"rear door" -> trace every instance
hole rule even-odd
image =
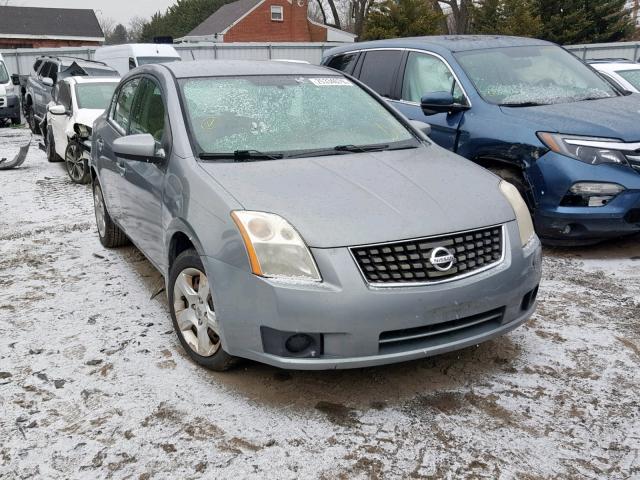
[[[469,106],[469,101],[448,64],[439,56],[425,52],[409,51],[399,80],[400,88],[399,99],[389,102],[409,118],[415,120],[419,120],[430,124],[432,128],[430,136],[437,144],[452,151],[456,151],[459,134],[459,129],[464,117],[464,112],[448,113],[440,113],[433,115],[425,115],[420,106],[421,98],[426,94],[436,92],[447,92],[453,95],[455,102]]]
[[[386,99],[397,99],[397,93],[396,84],[401,65],[403,60],[404,51],[395,49],[386,49],[384,50],[370,50],[365,52],[364,57],[355,68],[354,73],[360,80]]]
[[[170,150],[171,136],[166,115],[165,100],[163,92],[159,84],[154,78],[144,77],[140,83],[131,117],[129,134],[151,134],[156,142],[156,150],[159,156],[164,156],[165,160],[158,163],[127,159],[122,159],[125,169],[123,186],[120,192],[122,222],[125,230],[133,241],[158,268],[164,268],[164,247],[162,221],[162,208],[167,154]]]
[[[93,134],[95,138],[92,147],[92,156],[97,162],[98,173],[107,209],[110,215],[119,225],[123,227],[120,203],[120,191],[123,187],[125,172],[124,161],[116,157],[112,148],[113,142],[118,138],[129,134],[130,126],[130,118],[136,93],[141,80],[139,77],[130,80],[123,84],[117,89],[109,109],[107,122],[101,122],[100,126]]]

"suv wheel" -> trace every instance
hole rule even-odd
[[[195,249],[189,249],[181,253],[174,261],[170,270],[168,286],[168,298],[173,324],[180,342],[192,359],[197,363],[211,370],[222,371],[229,369],[238,360],[224,351],[219,333],[219,322],[212,298],[210,285],[200,258]]]
[[[46,142],[45,141],[47,160],[50,162],[57,162],[61,161],[60,157],[56,154],[55,145],[52,128],[48,127],[47,129]]]
[[[27,122],[32,133],[36,134],[40,134],[40,131],[36,120],[34,115],[33,108],[30,104],[28,107],[27,105],[27,110],[26,114]]]
[[[65,151],[65,165],[69,176],[74,183],[81,184],[88,184],[90,180],[90,173],[87,159],[83,158],[83,153],[80,145],[76,141],[70,140]]]
[[[111,248],[122,246],[129,243],[129,239],[119,227],[114,224],[106,208],[102,191],[98,182],[96,181],[93,187],[94,207],[97,226],[100,242],[104,247]]]

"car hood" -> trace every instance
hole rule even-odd
[[[91,127],[97,118],[104,113],[104,110],[98,109],[79,109],[76,113],[74,117],[74,123],[85,125]]]
[[[202,167],[233,196],[245,209],[275,213],[287,219],[301,234],[310,247],[328,248],[375,243],[443,234],[503,223],[514,219],[513,210],[498,189],[499,178],[470,162],[439,147],[433,146],[427,148],[245,163],[227,163],[201,162]]]
[[[532,123],[537,131],[549,131],[568,134],[614,138],[634,142],[640,140],[640,94],[568,103],[529,107],[501,107],[502,113]]]

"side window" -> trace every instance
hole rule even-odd
[[[39,72],[39,76],[41,79],[44,78],[50,77],[51,66],[51,62],[44,62],[43,66]]]
[[[60,82],[62,83],[57,84],[56,89],[58,90],[58,94],[57,103],[64,105],[67,110],[70,111],[72,110],[71,99],[71,94],[70,87],[68,83],[64,81]]]
[[[402,59],[403,51],[391,50],[385,50],[375,51],[367,51],[360,73],[360,80],[381,95],[388,98],[392,97],[393,84]]]
[[[134,58],[133,57],[129,57],[129,61],[128,59],[129,65],[129,70],[136,68],[136,62]]]
[[[402,93],[402,99],[407,101],[419,103],[421,99],[426,93],[437,92],[448,92],[452,94],[456,103],[466,103],[464,95],[460,87],[448,67],[443,61],[436,57],[431,55],[414,52],[410,52],[408,57],[403,80]]]
[[[131,118],[131,134],[141,134],[150,133],[158,143],[162,140],[165,128],[165,109],[161,91],[158,85],[152,80],[146,78],[142,80],[139,91],[140,91],[134,112]]]
[[[59,67],[57,63],[52,62],[51,64],[51,68],[49,73],[49,77],[52,78],[54,84],[57,84],[58,70]]]
[[[340,55],[335,57],[331,59],[327,65],[328,67],[336,69],[342,71],[346,73],[351,74],[355,65],[358,55],[357,53],[347,53],[349,54]]]
[[[138,86],[140,82],[140,79],[133,79],[126,83],[120,90],[113,110],[110,118],[127,133],[129,132],[129,128],[130,116],[134,98]]]
[[[40,59],[38,60],[36,60],[33,66],[33,72],[37,74],[42,64],[42,60]]]

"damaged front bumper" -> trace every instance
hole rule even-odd
[[[3,155],[9,155],[0,157],[0,170],[7,170],[19,167],[25,162],[32,140],[32,136],[30,132],[27,136],[22,132],[18,130],[7,130],[8,134],[3,134],[0,138],[3,144]]]

